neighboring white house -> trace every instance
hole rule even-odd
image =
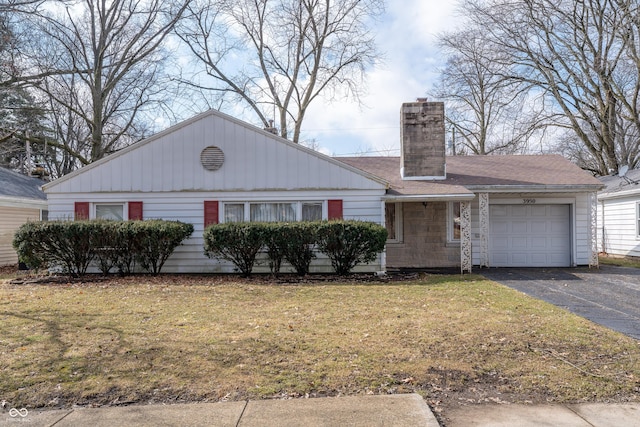
[[[173,219],[193,223],[195,234],[169,259],[163,272],[232,272],[230,263],[207,259],[203,254],[203,231],[207,224],[230,221],[265,221],[345,218],[371,221],[386,225],[390,235],[386,251],[372,264],[359,267],[360,271],[374,271],[387,268],[459,267],[468,272],[472,266],[571,266],[597,263],[595,216],[595,194],[601,183],[560,156],[491,156],[445,157],[444,108],[443,103],[418,102],[404,104],[402,111],[402,157],[331,158],[216,111],[206,112],[44,186],[48,197],[50,218]],[[312,266],[312,271],[330,271],[327,259],[317,259]]]
[[[12,243],[15,231],[23,224],[30,220],[36,221],[42,219],[46,219],[47,211],[47,205],[46,196],[40,187],[45,183],[41,180],[23,175],[4,168],[0,168],[0,266],[18,264],[18,257],[13,248]]]
[[[599,251],[611,255],[640,257],[640,169],[627,170],[619,176],[606,176],[599,179],[606,186],[598,195],[598,221]]]

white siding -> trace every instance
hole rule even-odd
[[[599,249],[604,251],[609,254],[623,256],[633,256],[640,257],[640,239],[637,235],[637,205],[640,201],[640,196],[602,200],[598,202],[600,225],[598,237],[599,239]]]
[[[73,217],[74,202],[113,202],[142,201],[144,219],[155,219],[178,220],[194,224],[194,233],[168,260],[162,271],[166,273],[204,273],[233,272],[233,266],[228,262],[209,259],[203,254],[204,200],[217,200],[222,203],[227,202],[262,201],[289,201],[343,199],[343,218],[372,221],[378,223],[383,223],[380,201],[385,190],[338,190],[332,191],[246,192],[164,192],[132,193],[97,193],[53,194],[49,195],[49,219],[68,219]],[[325,258],[319,258],[312,263],[314,272],[332,272],[329,260]],[[380,271],[382,262],[378,259],[370,265],[358,267],[355,271]],[[255,272],[269,272],[266,262],[254,269]]]
[[[131,192],[214,191],[250,191],[324,189],[384,189],[384,184],[348,166],[313,151],[297,145],[216,112],[210,112],[139,143],[46,186],[46,193]],[[200,155],[203,149],[212,145],[221,148],[225,157],[224,165],[216,171],[206,170],[200,163]]]

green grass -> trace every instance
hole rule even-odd
[[[640,343],[550,305],[476,276],[431,276],[408,282],[279,285],[217,277],[161,276],[157,278],[138,277],[82,284],[34,285],[0,284],[0,398],[17,407],[36,407],[145,402],[208,401],[380,393],[419,392],[431,402],[482,401],[487,398],[517,401],[594,401],[635,399],[640,389]]]

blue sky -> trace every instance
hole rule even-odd
[[[379,48],[385,55],[384,63],[371,70],[366,81],[367,95],[362,99],[365,105],[361,108],[354,102],[341,102],[325,103],[319,98],[307,114],[303,128],[303,139],[315,139],[319,151],[331,155],[353,155],[365,153],[369,155],[399,155],[399,111],[402,103],[413,101],[418,97],[425,97],[437,75],[438,67],[442,65],[442,59],[436,47],[436,35],[455,26],[455,0],[387,0],[386,12],[375,31]]]

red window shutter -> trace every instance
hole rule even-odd
[[[84,220],[89,219],[89,202],[75,202],[74,205],[74,219],[77,220]]]
[[[343,200],[328,200],[328,220],[339,220],[343,219]]]
[[[131,201],[129,202],[128,203],[128,219],[131,220],[143,220],[143,202],[139,201]]]
[[[218,224],[219,220],[219,201],[204,201],[204,228],[212,224]]]

